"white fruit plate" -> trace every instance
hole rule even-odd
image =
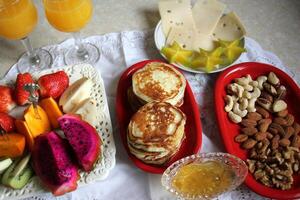
[[[37,80],[41,75],[52,73],[60,70],[64,70],[68,75],[70,79],[70,83],[72,83],[79,79],[79,78],[86,77],[92,80],[94,84],[91,92],[90,97],[96,101],[98,110],[96,118],[97,120],[97,124],[95,127],[101,138],[103,142],[102,147],[101,145],[102,158],[98,160],[96,164],[94,169],[89,173],[84,172],[80,170],[80,178],[78,181],[78,185],[79,187],[96,181],[105,179],[108,175],[110,171],[115,165],[115,158],[116,150],[114,141],[111,121],[105,90],[104,84],[103,80],[100,75],[91,65],[85,64],[76,65],[60,68],[56,68],[44,70],[38,73],[31,74]],[[21,190],[16,190],[5,187],[0,185],[0,200],[18,199],[27,197],[34,196],[44,193],[49,193],[49,190],[45,189],[42,185],[37,177],[33,177],[31,181]],[[18,117],[25,107],[19,107],[14,109],[11,114]],[[2,80],[0,84],[4,84],[9,85],[14,84],[16,77],[11,80]]]
[[[166,39],[167,39],[163,32],[162,28],[162,24],[161,21],[159,21],[155,28],[154,37],[156,47],[159,51],[162,57],[164,58],[168,61],[164,54],[161,53],[161,50],[166,43]],[[246,55],[245,53],[242,53],[233,63],[227,66],[221,66],[218,68],[210,72],[209,73],[214,73],[222,71],[234,65],[239,63],[240,61],[241,56]],[[194,73],[208,73],[208,72],[203,71],[199,70],[194,70],[191,68],[186,67],[178,63],[171,63],[174,65],[183,70]],[[245,45],[245,38],[244,41],[244,47]]]

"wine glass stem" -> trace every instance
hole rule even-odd
[[[82,40],[80,36],[80,32],[73,32],[72,35],[74,39],[75,43],[75,47],[77,51],[76,53],[78,58],[79,58],[84,61],[85,60],[87,60],[89,56],[88,52],[85,48],[83,44]]]
[[[26,52],[28,56],[29,60],[32,65],[36,65],[40,63],[40,59],[38,55],[35,54],[34,49],[33,49],[30,41],[28,37],[24,37],[26,38],[21,39],[21,41],[26,50]]]

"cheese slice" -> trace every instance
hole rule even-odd
[[[234,12],[231,12],[227,14],[222,16],[217,25],[215,29],[213,34],[216,39],[218,39],[228,41],[233,41],[239,39],[245,35],[246,33],[245,27],[244,27],[239,18]]]
[[[226,7],[226,5],[216,0],[198,0],[195,4],[192,9],[192,13],[196,29],[203,35],[212,35],[213,31],[215,28],[220,18],[221,18]]]
[[[160,0],[159,3],[159,11],[161,16],[163,32],[167,36],[171,30],[171,28],[175,28],[190,29],[188,30],[194,29],[194,21],[193,19],[190,0]]]
[[[195,30],[194,34],[193,35],[193,45],[192,49],[196,51],[199,51],[199,49],[203,49],[207,51],[209,51],[213,50],[216,46],[215,44],[216,44],[212,35],[203,34],[199,31]]]
[[[167,45],[172,45],[174,42],[175,40],[181,47],[182,48],[187,50],[191,50],[193,49],[194,37],[195,39],[194,34],[195,34],[194,29],[188,29],[181,27],[172,27],[169,32],[166,42]]]

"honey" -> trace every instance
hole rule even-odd
[[[235,175],[231,167],[227,165],[217,161],[208,161],[203,163],[194,163],[188,164],[180,168],[177,173],[174,177],[171,184],[178,192],[184,194],[184,195],[195,196],[212,197],[225,191],[229,189],[233,182]]]

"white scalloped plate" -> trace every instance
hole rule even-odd
[[[79,187],[96,181],[105,179],[108,175],[115,165],[115,156],[116,152],[110,115],[103,80],[100,75],[91,65],[85,64],[81,64],[72,66],[60,68],[56,68],[44,70],[38,73],[34,73],[33,76],[36,79],[42,75],[52,73],[60,70],[64,70],[68,75],[70,79],[70,84],[82,77],[86,77],[91,79],[94,83],[93,88],[91,92],[90,97],[96,101],[99,112],[97,116],[95,116],[98,120],[98,122],[95,128],[96,128],[104,144],[101,146],[102,154],[102,158],[95,164],[95,168],[89,173],[84,172],[80,171],[80,178],[78,181],[78,185]],[[37,177],[33,177],[31,181],[24,188],[20,190],[14,190],[0,185],[0,200],[18,199],[32,196],[44,193],[49,193],[48,190],[43,188]],[[13,80],[2,80],[0,83],[3,84],[13,84],[15,80],[15,76]],[[15,116],[19,113],[25,109],[22,106],[17,113],[14,109],[13,115]]]
[[[156,26],[154,33],[154,39],[156,47],[159,51],[162,57],[166,59],[168,61],[164,54],[161,53],[161,49],[165,46],[166,41],[166,37],[163,32],[162,30],[162,26],[161,19]],[[245,55],[245,53],[242,53],[233,63],[227,66],[221,67],[210,72],[207,72],[199,70],[194,70],[190,68],[184,66],[178,63],[171,63],[174,65],[183,70],[194,73],[214,73],[222,71],[236,64],[238,64],[240,59],[242,55]],[[244,47],[245,45],[245,40],[244,42]]]

